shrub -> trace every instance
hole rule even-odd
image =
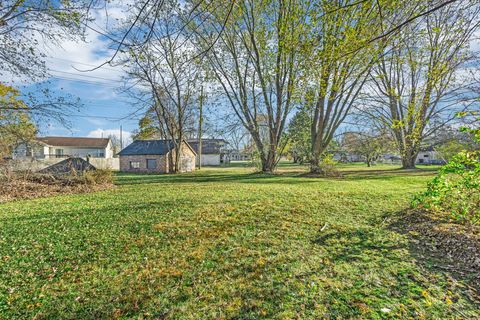
[[[457,221],[466,223],[477,224],[480,220],[480,171],[479,152],[468,152],[464,151],[453,157],[451,161],[440,170],[438,174],[428,185],[427,191],[415,198],[412,204],[416,207],[420,207],[432,212],[446,215]]]
[[[113,182],[113,174],[112,170],[108,169],[95,169],[97,170],[86,171],[83,175],[82,177],[85,183],[89,185],[95,185],[112,184]]]
[[[328,176],[339,176],[340,174],[341,173],[337,170],[337,166],[338,162],[334,159],[332,154],[326,154],[322,159],[320,163],[319,164],[319,172],[321,175]]]

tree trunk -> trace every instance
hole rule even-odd
[[[318,153],[314,153],[311,158],[310,161],[310,172],[313,173],[319,173],[321,172],[320,163],[320,154]]]
[[[402,156],[402,169],[415,169],[416,167],[415,165],[418,152],[414,151],[416,150],[408,149],[407,151],[406,149]]]
[[[310,163],[310,172],[313,173],[321,173],[320,163],[321,161],[322,156],[325,151],[325,149],[322,144],[321,142],[313,142],[312,145]],[[321,141],[318,137],[316,141]]]
[[[270,150],[267,155],[267,156],[262,163],[262,172],[265,173],[273,173],[275,168],[276,162],[275,164],[276,152],[272,150]]]
[[[199,117],[198,136],[198,168],[200,171],[201,167],[202,149],[202,133],[203,113],[203,86],[202,84],[201,89],[199,105]]]

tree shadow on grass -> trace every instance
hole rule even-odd
[[[279,174],[246,173],[236,174],[232,174],[230,171],[225,173],[205,174],[197,174],[159,175],[143,174],[117,175],[116,184],[121,185],[149,184],[153,183],[158,184],[169,183],[207,183],[230,182],[240,183],[259,184],[277,183],[286,184],[303,184],[316,182],[303,179],[298,179],[295,173]]]
[[[367,227],[355,228],[348,226],[343,226],[336,225],[327,227],[325,231],[319,231],[319,235],[312,243],[332,249],[329,253],[332,261],[341,261],[349,263],[355,261],[367,261],[375,257],[379,257],[393,261],[399,261],[403,258],[397,254],[396,250],[404,248],[394,240],[386,237],[384,233],[376,229]]]
[[[338,176],[328,176],[314,175],[300,171],[290,171],[284,172],[280,171],[273,174],[268,174],[256,172],[246,173],[233,173],[227,169],[218,169],[217,171],[211,172],[206,171],[202,172],[178,174],[127,174],[119,173],[116,177],[116,184],[121,185],[149,184],[192,183],[212,183],[227,182],[258,184],[307,184],[327,180],[353,181],[364,180],[386,180],[395,179],[399,177],[411,177],[432,176],[436,173],[436,169],[418,169],[406,170],[398,169],[376,170],[357,170],[341,171]]]
[[[434,168],[430,169],[391,169],[369,170],[348,170],[338,171],[336,175],[329,176],[325,176],[317,174],[307,173],[301,173],[297,174],[301,177],[316,179],[325,179],[348,180],[374,180],[372,179],[384,180],[391,179],[399,177],[409,177],[430,176],[434,176],[438,170]]]
[[[337,270],[348,270],[343,276],[346,282],[353,282],[356,290],[361,293],[363,288],[377,287],[376,291],[372,290],[362,291],[368,301],[370,295],[374,295],[378,299],[381,295],[390,294],[394,297],[404,297],[405,299],[424,300],[423,292],[417,289],[422,288],[440,298],[444,295],[449,295],[455,302],[462,296],[475,306],[480,306],[480,299],[478,293],[479,268],[474,269],[464,263],[461,267],[456,260],[457,265],[451,265],[452,261],[446,260],[446,256],[452,252],[438,252],[433,256],[437,259],[433,265],[431,255],[425,255],[426,239],[414,240],[408,233],[410,227],[406,227],[403,222],[384,225],[385,221],[379,226],[363,226],[355,227],[351,225],[331,225],[318,232],[318,237],[311,242],[326,249],[328,258],[336,267],[331,272],[340,272]],[[472,248],[472,238],[464,237],[459,239],[470,243],[466,245],[471,254],[476,251],[480,256],[480,250]],[[388,281],[368,283],[368,278],[363,278],[362,272],[368,275],[375,274],[375,279],[388,279]],[[343,293],[329,293],[336,297]]]
[[[452,278],[466,284],[466,290],[470,296],[480,304],[480,227],[468,226],[452,223],[419,210],[406,210],[395,215],[388,227],[388,229],[407,236],[409,252],[421,266],[431,271],[440,272],[448,275]]]

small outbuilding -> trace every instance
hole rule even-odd
[[[416,160],[416,164],[438,165],[443,165],[447,162],[440,156],[442,155],[438,153],[433,146],[428,146],[430,147],[423,148],[420,150],[417,156]]]
[[[167,173],[172,172],[173,164],[172,159],[175,159],[175,148],[172,140],[136,140],[125,148],[119,153],[120,163],[120,171],[125,172],[150,173]],[[196,153],[192,147],[185,140],[181,142],[180,152],[180,161],[179,168],[180,172],[189,172],[195,170],[195,165]]]
[[[197,166],[201,160],[201,166],[219,166],[227,162],[228,158],[226,157],[224,148],[228,143],[223,139],[202,139],[201,159],[199,159],[199,143],[198,139],[191,139],[187,141],[193,149],[197,154],[196,164],[197,162]]]

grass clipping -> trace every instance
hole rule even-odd
[[[113,174],[111,170],[101,169],[87,171],[81,174],[74,172],[67,175],[59,175],[43,174],[28,172],[21,172],[9,173],[5,172],[0,175],[0,203],[16,200],[25,199],[31,199],[66,194],[70,194],[85,193],[109,189],[113,187]]]

